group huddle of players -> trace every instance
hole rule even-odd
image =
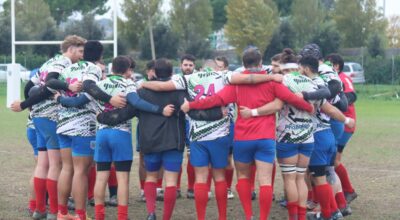
[[[181,196],[180,182],[185,148],[188,156],[188,185],[187,198],[194,199],[198,220],[206,220],[206,207],[211,194],[211,180],[213,180],[219,220],[227,219],[227,200],[234,197],[231,188],[234,169],[237,177],[236,189],[246,220],[255,219],[251,204],[256,196],[254,184],[257,172],[259,208],[259,219],[268,219],[272,203],[276,163],[280,168],[283,180],[284,197],[281,203],[288,211],[287,220],[319,219],[340,219],[351,214],[349,203],[357,197],[341,159],[342,152],[355,130],[355,114],[354,103],[357,98],[350,78],[343,73],[344,60],[337,54],[330,54],[324,59],[317,44],[306,45],[297,56],[291,49],[286,49],[271,58],[271,66],[262,66],[262,55],[258,49],[250,46],[242,54],[243,67],[233,71],[228,71],[228,61],[223,57],[205,60],[199,71],[195,71],[195,58],[188,54],[181,58],[182,74],[173,75],[173,67],[170,61],[163,58],[151,61],[147,65],[146,80],[135,82],[133,75],[135,61],[126,55],[113,58],[111,75],[106,75],[102,61],[103,47],[99,41],[88,41],[76,35],[66,36],[60,47],[62,52],[45,63],[26,85],[24,90],[25,100],[13,102],[11,109],[17,113],[25,109],[30,110],[27,132],[28,139],[34,148],[36,164],[31,182],[32,188],[29,209],[33,219],[87,220],[86,203],[95,206],[95,220],[105,219],[105,205],[117,206],[117,219],[122,220],[128,219],[129,176],[133,159],[132,118],[136,117],[138,122],[135,133],[137,149],[140,153],[139,174],[141,189],[141,200],[146,202],[147,220],[155,220],[156,200],[164,200],[163,220],[171,219],[177,198]],[[104,200],[108,183],[110,200]],[[75,215],[69,214],[70,205],[75,211]],[[48,196],[49,209],[45,208]]]

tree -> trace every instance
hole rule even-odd
[[[90,14],[86,14],[82,19],[83,20],[75,20],[69,21],[66,25],[63,35],[65,38],[65,36],[75,34],[80,36],[89,40],[101,40],[103,39],[105,34],[103,29],[98,22],[94,19],[94,15]]]
[[[271,7],[271,5],[275,6],[272,1],[268,6],[263,0],[250,0],[246,1],[238,0],[230,0],[226,7],[228,21],[225,26],[225,32],[229,43],[236,47],[237,54],[241,54],[243,50],[249,45],[257,46],[260,50],[263,53],[271,41],[273,34],[279,23],[276,7]]]
[[[289,19],[285,18],[281,20],[281,22],[279,28],[275,31],[273,36],[271,42],[265,51],[263,60],[266,62],[270,62],[270,58],[276,54],[280,53],[285,48],[293,48],[295,45],[295,33]]]
[[[343,47],[360,47],[365,45],[372,34],[377,32],[384,33],[386,29],[387,22],[382,13],[380,13],[377,9],[375,0],[351,1],[341,0],[337,0],[336,2],[334,14],[334,19],[337,23],[337,27],[341,34],[343,39]]]
[[[167,22],[159,22],[154,28],[155,50],[157,51],[157,57],[163,57],[171,59],[175,59],[177,57],[177,53],[179,42],[178,36],[172,31],[170,26],[164,23]],[[152,55],[150,50],[148,50],[150,43],[149,32],[146,31],[141,38],[139,46],[141,51],[141,58],[148,60],[152,59]]]
[[[273,0],[278,8],[279,14],[281,17],[285,17],[290,15],[291,7],[293,0]]]
[[[394,48],[400,48],[400,16],[398,15],[394,15],[389,18],[389,24],[387,30],[387,35],[389,43],[389,47]]]
[[[229,0],[210,0],[213,11],[212,30],[217,31],[221,29],[225,24],[227,20],[226,15],[225,7],[228,1]]]
[[[185,53],[192,45],[195,42],[194,39],[198,40],[201,42],[207,41],[209,34],[211,34],[211,27],[213,18],[212,9],[211,5],[209,0],[172,0],[172,8],[170,16],[172,30],[177,33],[180,39],[180,47],[179,49],[180,53]]]
[[[323,55],[327,55],[331,53],[338,52],[340,45],[340,34],[336,27],[334,21],[328,21],[324,23],[323,23],[318,31],[313,37],[311,41],[311,42],[315,43],[320,46]]]
[[[152,32],[153,30],[152,25],[154,22],[154,18],[159,10],[160,5],[161,1],[157,0],[134,0],[130,1],[124,1],[124,4],[122,5],[122,9],[124,13],[127,18],[127,21],[122,23],[121,28],[124,35],[124,38],[129,39],[132,45],[131,45],[134,49],[138,49],[139,41],[145,30],[148,30],[150,39],[151,45],[153,45],[154,40],[152,36]],[[155,57],[154,46],[151,46],[151,50]]]
[[[384,41],[382,35],[378,34],[379,33],[375,33],[371,35],[371,36],[368,40],[368,46],[367,44],[369,54],[374,58],[378,56],[383,56],[384,54]]]
[[[291,22],[295,31],[296,35],[296,47],[302,47],[306,44],[310,42],[313,36],[317,34],[325,18],[324,13],[320,7],[319,0],[304,0],[300,1],[294,1],[291,9],[292,13],[291,18]]]
[[[74,0],[43,0],[49,5],[52,17],[56,20],[57,24],[59,24],[64,21],[66,21],[68,17],[72,15],[73,12],[78,12],[84,14],[88,13],[93,14],[103,14],[108,11],[108,7],[106,6],[107,0],[92,0],[88,1]]]

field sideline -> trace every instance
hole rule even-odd
[[[348,168],[350,176],[359,198],[352,203],[353,215],[345,219],[400,219],[400,211],[399,206],[400,190],[399,186],[400,174],[400,99],[394,98],[400,90],[400,86],[358,86],[359,98],[356,104],[358,120],[356,133],[345,151],[344,162]],[[0,161],[2,178],[0,178],[0,219],[29,219],[26,210],[28,198],[28,181],[33,169],[32,151],[26,139],[25,131],[27,112],[16,114],[5,107],[6,99],[6,87],[5,83],[0,83],[0,140]],[[146,219],[145,204],[137,201],[138,197],[137,156],[136,154],[131,176],[129,215],[131,219]],[[179,199],[176,204],[173,219],[188,220],[195,219],[195,208],[193,200]],[[244,216],[237,196],[235,191],[236,199],[228,201],[228,219],[243,219]],[[280,207],[274,202],[269,219],[286,219],[286,210]],[[217,219],[217,210],[214,198],[212,198],[207,209],[207,219]],[[275,188],[276,198],[280,198],[282,194],[282,184],[279,171],[278,170]],[[157,217],[162,219],[162,202],[157,202]],[[186,175],[184,173],[182,183],[182,195],[186,196]],[[115,214],[115,208],[106,208],[110,220]],[[88,208],[89,216],[93,216],[93,207]],[[257,210],[258,203],[256,200],[253,204],[253,210]]]

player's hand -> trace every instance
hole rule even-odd
[[[181,106],[181,112],[182,110],[185,114],[186,113],[190,110],[189,103],[185,97],[184,102]]]
[[[116,95],[111,98],[109,103],[113,106],[117,108],[122,108],[126,106],[126,97],[124,95],[120,94],[119,94],[117,95]]]
[[[304,99],[303,93],[299,92],[298,92],[294,94],[296,95],[296,96],[302,99]]]
[[[228,115],[228,108],[223,106],[221,106],[221,110],[224,118],[225,117]]]
[[[276,82],[282,82],[283,80],[283,75],[281,74],[273,74],[272,76],[272,80]]]
[[[351,118],[349,118],[349,122],[345,125],[350,128],[354,128],[355,124],[355,120]]]
[[[72,92],[76,93],[81,91],[82,87],[82,83],[83,82],[77,81],[73,83],[68,85],[68,89]]]
[[[61,93],[57,91],[54,95],[53,98],[56,102],[58,99],[59,96],[60,98],[61,94]]]
[[[251,109],[245,106],[240,106],[239,108],[241,117],[245,119],[251,118],[252,116]]]
[[[173,114],[175,109],[174,110],[174,105],[170,104],[168,105],[166,105],[163,110],[163,115],[167,117],[169,117]]]
[[[10,109],[15,112],[21,112],[22,110],[21,105],[21,101],[17,100],[19,101],[14,101],[11,105]]]

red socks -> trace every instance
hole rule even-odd
[[[118,220],[127,220],[128,218],[128,206],[126,205],[118,205]]]
[[[94,166],[92,166],[89,171],[88,178],[88,197],[87,197],[89,200],[93,198],[94,196],[94,187],[96,179],[96,167]]]
[[[157,188],[162,188],[163,186],[162,187],[163,182],[163,178],[162,177],[158,179],[157,182]]]
[[[109,180],[108,178],[108,183],[109,187],[113,187],[118,186],[118,184],[116,176],[116,171],[114,166],[111,166]]]
[[[31,199],[29,202],[28,209],[29,207],[29,210],[33,212],[34,210],[35,212],[36,206],[36,200]]]
[[[194,186],[195,202],[197,214],[197,219],[200,220],[205,220],[206,211],[206,207],[208,202],[208,194],[209,188],[207,184],[208,183],[195,183]]]
[[[289,218],[289,220],[296,220],[298,219],[297,215],[298,217],[298,206],[297,201],[293,202],[289,202],[287,203],[287,207]]]
[[[274,191],[274,184],[276,172],[276,163],[274,160],[272,172],[272,176],[271,183],[272,191]]]
[[[265,186],[260,186],[259,198],[260,216],[260,220],[264,220],[268,219],[272,203],[272,187],[269,185],[263,185]]]
[[[335,199],[335,195],[334,195],[332,187],[329,184],[330,191],[329,195],[330,201],[331,213],[332,213],[338,210],[338,206]]]
[[[212,170],[213,169],[209,168],[209,174],[208,172],[207,182],[208,190],[211,191],[212,176]]]
[[[313,198],[313,190],[308,190],[307,201],[314,201]]]
[[[40,178],[34,177],[34,187],[36,198],[36,210],[40,212],[40,213],[44,213],[46,210],[46,179],[42,179]]]
[[[155,213],[156,201],[156,191],[157,183],[151,182],[145,182],[144,188],[144,192],[145,194],[147,211],[149,214],[154,213]]]
[[[174,208],[176,201],[176,193],[177,187],[175,186],[171,186],[169,187],[165,187],[164,198],[164,205],[163,216],[163,220],[170,220],[173,213]]]
[[[99,205],[95,205],[95,219],[98,220],[104,220],[105,218],[105,209],[104,204],[97,204]]]
[[[215,182],[215,192],[217,203],[219,215],[219,220],[226,220],[227,218],[227,182],[225,181],[218,181],[220,182]]]
[[[347,203],[343,192],[338,192],[338,194],[337,192],[335,196],[336,202],[337,204],[339,209],[344,209],[347,205]]]
[[[145,180],[140,180],[140,189],[143,190],[144,190]]]
[[[320,204],[321,208],[321,212],[324,218],[329,218],[331,217],[331,213],[330,198],[331,198],[330,194],[332,194],[331,188],[329,184],[325,183],[327,184],[319,185],[318,185],[314,187],[315,191],[315,194],[317,199]]]
[[[343,164],[341,164],[335,168],[335,171],[339,177],[340,180],[342,185],[343,191],[343,192],[348,193],[353,193],[354,191],[354,189],[350,181],[347,170]]]
[[[68,207],[65,205],[59,204],[58,207],[59,214],[60,213],[63,215],[67,215],[68,213]]]
[[[86,210],[76,210],[75,213],[79,216],[80,220],[86,220]]]
[[[53,214],[57,214],[58,210],[58,196],[57,185],[57,181],[49,179],[46,180],[46,185],[49,196],[49,201],[50,205],[49,212]]]
[[[227,188],[229,189],[231,188],[233,179],[234,169],[226,169],[225,172],[225,177],[227,184]]]
[[[188,190],[193,190],[195,182],[195,173],[194,168],[190,162],[190,159],[187,164],[187,170],[188,186]]]
[[[306,220],[306,218],[307,208],[305,207],[298,206],[298,220]]]
[[[252,212],[251,193],[251,185],[249,179],[245,178],[241,178],[243,179],[238,179],[237,186],[236,184],[236,189],[238,193],[240,201],[241,201],[242,207],[246,216],[246,219],[250,219],[253,214]]]

